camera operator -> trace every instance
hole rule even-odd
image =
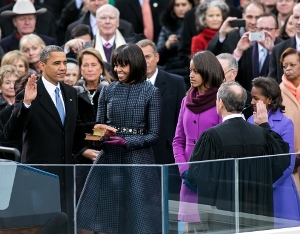
[[[269,13],[264,13],[258,17],[255,28],[256,32],[245,32],[238,42],[233,54],[239,64],[239,71],[237,75],[236,79],[247,91],[251,91],[252,86],[251,81],[255,78],[261,76],[267,76],[269,71],[270,54],[275,44],[276,44],[282,41],[281,39],[277,37],[279,34],[279,26],[278,22],[276,18],[273,14]]]

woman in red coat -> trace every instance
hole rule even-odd
[[[200,33],[192,38],[191,51],[192,55],[199,51],[205,50],[208,44],[214,36],[217,33],[223,22],[226,18],[229,12],[229,8],[227,4],[220,0],[214,0],[209,2],[205,2],[199,5],[196,10],[196,24],[198,29]]]

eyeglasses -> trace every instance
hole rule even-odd
[[[231,69],[226,72],[223,74],[225,75],[231,71],[235,69]]]
[[[277,28],[266,28],[260,27],[256,27],[256,30],[259,32],[264,30],[265,31],[270,32],[275,29]]]

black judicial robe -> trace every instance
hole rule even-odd
[[[235,211],[235,163],[233,159],[238,159],[239,193],[239,211],[241,212],[266,216],[273,217],[273,191],[272,184],[283,175],[284,170],[290,165],[290,155],[274,157],[255,157],[256,156],[271,155],[284,153],[288,153],[288,145],[281,138],[278,134],[270,130],[268,123],[265,123],[260,126],[253,125],[248,123],[241,118],[237,117],[225,121],[221,124],[209,129],[203,133],[196,144],[191,156],[190,161],[200,161],[213,160],[206,163],[199,163],[191,164],[187,176],[188,180],[193,186],[197,186],[198,203],[214,206],[221,210]],[[256,158],[250,159],[241,159],[251,156]],[[214,161],[217,159],[232,159],[230,160],[222,160]]]

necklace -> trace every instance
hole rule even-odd
[[[83,87],[87,93],[88,96],[92,105],[94,105],[93,98],[95,95],[97,91],[97,88],[93,93],[92,95],[91,93],[86,87],[84,82]]]

